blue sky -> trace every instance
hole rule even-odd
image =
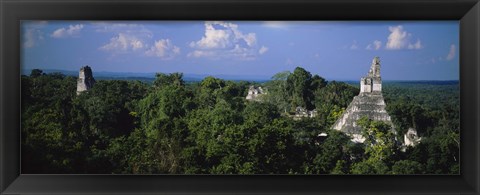
[[[22,47],[21,63],[22,69],[46,69],[79,70],[81,66],[88,65],[95,71],[122,72],[161,72],[165,73],[180,72],[187,74],[270,76],[285,70],[291,71],[298,66],[328,79],[345,80],[358,80],[367,73],[373,58],[379,55],[382,66],[381,74],[384,80],[459,80],[459,21],[389,21],[369,22],[339,21],[298,21],[294,22],[280,21],[24,21],[21,26],[22,40]]]

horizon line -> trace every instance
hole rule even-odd
[[[126,72],[104,71],[96,71],[96,73],[101,73],[106,74],[104,73],[123,74],[153,74],[150,76],[127,76],[113,75],[110,77],[117,78],[129,78],[133,77],[148,78],[155,78],[155,74],[158,73],[170,74],[175,73],[181,73],[185,76],[191,75],[196,76],[200,76],[204,78],[210,76],[214,77],[219,76],[224,76],[239,77],[243,76],[248,77],[269,77],[267,78],[257,78],[252,80],[255,81],[261,80],[263,81],[268,80],[272,80],[270,75],[249,75],[227,74],[216,74],[196,73],[174,72]],[[399,82],[406,81],[460,81],[460,79],[382,79],[382,81],[401,81]],[[348,78],[330,78],[316,74],[324,78],[325,80],[330,81],[353,81],[357,82],[361,78],[354,78],[356,79]],[[67,72],[78,72],[78,70],[53,69],[46,69],[34,68],[39,69],[47,73],[57,73],[55,72],[63,73],[60,71]],[[34,69],[21,69],[21,75],[25,75],[28,76],[27,72]],[[243,80],[241,79],[223,79],[226,80]],[[109,77],[104,75],[103,75],[102,75],[96,77],[100,77]],[[70,74],[66,74],[64,75],[71,76]]]

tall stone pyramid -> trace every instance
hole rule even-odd
[[[93,79],[93,74],[91,68],[88,66],[84,66],[83,68],[82,66],[79,72],[79,76],[77,82],[77,95],[78,95],[82,92],[91,89],[96,82],[94,78]]]
[[[383,121],[392,124],[392,131],[393,129],[393,125],[391,121],[391,118],[385,109],[386,105],[382,93],[382,82],[380,74],[380,62],[379,57],[375,57],[372,62],[372,64],[367,76],[360,79],[360,91],[359,95],[355,96],[343,114],[334,124],[332,128],[343,132],[352,137],[352,141],[363,143],[365,139],[361,136],[362,129],[356,123],[356,121],[366,115],[369,119]]]

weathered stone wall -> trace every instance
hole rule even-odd
[[[373,80],[372,84],[372,92],[381,92],[382,90],[382,84],[381,77],[375,77],[371,79]]]
[[[85,66],[81,68],[79,72],[79,77],[77,80],[77,95],[84,91],[91,89],[95,83],[96,82],[93,76],[93,74],[91,69],[89,66]]]
[[[259,87],[257,88],[253,86],[250,86],[248,90],[248,95],[247,93],[246,99],[249,100],[259,101],[261,96],[267,93],[261,88],[263,87]]]
[[[366,93],[362,93],[359,95],[354,97],[353,101],[349,105],[345,111],[342,115],[336,122],[333,126],[333,129],[339,130],[345,133],[350,134],[361,134],[361,128],[355,122],[364,116],[366,116],[373,120],[383,121],[391,124],[391,118],[385,109],[386,105],[383,98],[382,94]]]
[[[360,91],[361,93],[368,92],[372,92],[372,80],[369,78],[364,78],[366,77],[362,78],[361,77],[360,85],[361,83]]]

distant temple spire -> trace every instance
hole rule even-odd
[[[360,82],[361,86],[360,87],[361,93],[381,93],[382,89],[382,82],[380,74],[380,61],[379,57],[374,57],[369,71],[367,76],[362,78]]]
[[[374,60],[373,58],[371,66],[368,76],[371,77],[380,77],[380,60],[378,56],[376,57],[374,57]]]
[[[88,65],[81,68],[79,72],[79,77],[77,81],[77,95],[78,95],[82,92],[91,89],[96,82],[94,78],[93,79],[93,74],[91,69]]]

